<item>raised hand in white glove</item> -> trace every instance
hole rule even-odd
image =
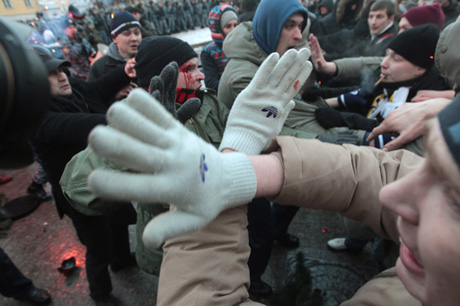
[[[272,139],[279,134],[289,113],[295,105],[293,99],[309,76],[312,70],[312,64],[308,60],[310,53],[308,49],[295,50],[291,49],[280,58],[278,53],[272,53],[262,64],[247,88],[240,93],[236,99],[229,115],[222,142],[219,148],[221,150],[228,148],[251,155],[258,154],[267,146]]]
[[[202,228],[225,209],[247,203],[254,197],[256,190],[256,179],[253,167],[248,157],[242,153],[220,153],[213,147],[188,130],[168,113],[161,104],[143,90],[134,89],[128,97],[126,104],[116,103],[108,110],[108,120],[110,127],[102,126],[96,127],[89,136],[89,145],[101,156],[133,170],[131,173],[97,169],[89,175],[89,186],[96,195],[105,199],[151,203],[167,202],[175,205],[177,209],[160,215],[149,222],[144,231],[143,240],[147,246],[155,248],[167,239]]]

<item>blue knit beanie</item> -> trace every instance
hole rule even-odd
[[[112,38],[114,38],[121,33],[126,30],[133,27],[136,27],[140,28],[141,26],[139,22],[137,20],[131,13],[125,11],[121,11],[116,13],[115,12],[113,19],[111,20],[110,27]]]

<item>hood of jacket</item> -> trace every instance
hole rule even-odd
[[[460,40],[457,38],[460,37],[460,22],[454,22],[448,26],[442,31],[436,47],[435,56],[435,62],[436,66],[442,75],[450,81],[453,85],[454,89],[457,94],[460,90],[460,69],[458,69],[458,64],[460,61]]]
[[[230,5],[224,4],[213,7],[209,13],[208,18],[208,25],[211,31],[211,36],[213,40],[217,44],[221,47],[224,40],[224,35],[222,31],[221,20],[222,15],[225,11],[230,10],[234,11],[237,15],[238,15],[235,8]]]
[[[281,31],[285,23],[293,14],[298,13],[303,14],[305,22],[302,27],[302,33],[306,26],[308,21],[308,10],[297,0],[262,0],[259,5],[255,13],[253,21],[254,35],[255,39],[260,47],[268,54],[275,53],[281,33]]]
[[[223,45],[223,49],[226,56],[229,60],[233,59],[237,59],[246,60],[258,66],[260,66],[265,59],[268,55],[258,44],[254,36],[253,27],[252,22],[244,22],[237,26],[226,38]]]
[[[126,62],[126,58],[125,60],[119,53],[118,50],[118,46],[113,42],[111,42],[107,51],[106,55],[118,61]]]

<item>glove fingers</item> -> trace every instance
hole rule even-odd
[[[133,170],[144,172],[147,171],[157,171],[163,168],[162,164],[167,160],[163,150],[159,149],[158,148],[144,143],[110,127],[98,126],[90,133],[89,140],[89,144],[94,151],[105,158]]]
[[[119,172],[101,169],[95,169],[88,177],[88,185],[93,193],[99,197],[104,199],[120,201],[135,201],[147,203],[169,203],[173,202],[175,193],[177,193],[177,186],[173,184],[166,184],[164,180],[171,180],[171,177],[167,178],[161,174],[149,175],[140,175],[139,173]]]
[[[120,131],[124,134],[132,136],[133,138],[145,143],[151,144],[165,149],[171,145],[171,140],[165,130],[160,127],[154,122],[153,122],[137,111],[125,104],[120,103],[118,104],[114,104],[109,110],[107,114],[108,120],[112,127]],[[169,119],[172,116],[168,113],[166,113]]]
[[[285,84],[288,85],[284,87],[286,91],[289,96],[294,97],[300,90],[310,75],[312,71],[313,67],[311,63],[312,62],[307,61],[302,64],[297,66],[302,67],[298,71],[293,83],[291,84]]]
[[[279,54],[275,52],[274,52],[267,57],[257,71],[253,79],[250,84],[252,84],[257,88],[263,88],[266,86],[270,76],[279,60]]]
[[[294,49],[290,49],[282,56],[276,65],[272,70],[267,82],[265,85],[271,87],[277,88],[283,81],[283,79],[288,78],[288,80],[285,80],[285,83],[293,83],[294,75],[297,75],[297,72],[293,73],[296,68],[300,64],[297,62],[297,58],[298,52]]]
[[[157,125],[166,129],[171,128],[179,124],[176,120],[171,120],[171,114],[157,101],[146,92],[141,89],[134,89],[130,94],[127,100],[127,104],[153,122]]]
[[[164,213],[156,217],[147,224],[143,233],[143,241],[146,246],[150,248],[157,248],[165,241],[174,237],[199,230],[205,226],[208,222],[208,220],[202,216],[196,215],[181,211],[174,211],[170,212]]]
[[[149,93],[152,94],[156,91],[159,91],[160,95],[160,98],[155,97],[158,101],[162,102],[163,98],[161,95],[164,93],[164,84],[162,79],[158,76],[155,76],[151,78],[151,79],[149,87]]]
[[[176,91],[178,78],[179,70],[178,64],[175,62],[171,62],[163,69],[160,75],[164,83],[165,89],[164,96],[168,103],[173,105],[174,107],[175,105]]]
[[[308,65],[312,66],[308,61],[309,52],[305,49],[298,51],[291,49],[286,52],[280,60],[274,70],[273,76],[270,79],[268,86],[278,88],[283,92],[289,91],[289,94],[294,95],[298,92],[310,74],[311,69],[306,69]]]
[[[156,99],[156,100],[160,102],[171,115],[173,115],[173,117],[177,119],[175,101],[172,101],[172,103],[165,98],[161,96],[161,93],[157,90],[150,94]]]
[[[161,103],[162,100],[161,93],[159,90],[156,90],[152,92],[150,90],[150,93],[152,96],[153,97],[158,101]]]
[[[200,108],[201,107],[201,103],[200,99],[196,98],[192,98],[188,100],[177,110],[177,116],[180,122],[184,123],[193,116],[195,115]]]

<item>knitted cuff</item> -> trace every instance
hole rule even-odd
[[[244,153],[248,155],[255,155],[259,154],[264,149],[266,145],[265,143],[266,141],[262,135],[257,133],[248,133],[249,126],[248,128],[236,129],[238,128],[232,128],[232,133],[225,133],[219,148],[219,152],[227,148],[235,150]]]
[[[222,188],[223,193],[221,195],[222,199],[227,199],[227,203],[224,207],[228,208],[243,204],[249,203],[255,196],[257,188],[257,182],[255,172],[252,164],[248,156],[242,153],[222,153],[223,168],[225,171],[223,178],[223,182],[226,188]]]

